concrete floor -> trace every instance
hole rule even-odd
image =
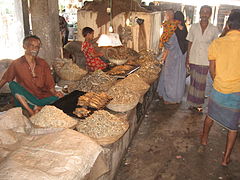
[[[227,131],[217,124],[215,123],[210,133],[209,143],[205,148],[199,144],[199,139],[203,124],[205,114],[195,113],[190,111],[184,102],[180,105],[164,105],[163,102],[156,97],[153,102],[130,146],[117,173],[115,180],[216,180],[220,179],[229,180],[240,180],[240,137],[238,137],[234,150],[231,157],[232,161],[227,168],[220,165],[225,145],[226,135]]]

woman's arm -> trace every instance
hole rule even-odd
[[[162,51],[162,56],[161,61],[165,61],[169,53],[169,50],[164,48],[163,53]]]

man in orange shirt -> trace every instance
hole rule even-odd
[[[201,144],[207,145],[208,137],[209,133],[214,121],[217,122],[228,130],[227,140],[224,154],[223,159],[221,164],[226,167],[230,161],[230,156],[238,134],[240,118],[240,70],[239,72],[240,64],[240,53],[239,55],[240,47],[240,11],[231,13],[227,22],[227,26],[228,30],[226,35],[220,38],[213,41],[208,50],[208,56],[210,64],[209,68],[211,76],[213,80],[213,88],[209,98],[208,109],[208,114],[205,120],[201,140]]]
[[[50,68],[46,61],[37,56],[40,49],[41,43],[40,38],[34,35],[31,35],[24,38],[23,43],[23,47],[25,50],[25,55],[16,60],[13,61],[5,73],[0,81],[0,89],[7,83],[9,83],[9,86],[14,97],[16,106],[22,106],[28,111],[30,115],[32,115],[39,111],[40,107],[45,105],[50,104],[57,100],[58,98],[64,95],[60,92],[55,91],[55,85],[53,77],[52,77]],[[15,79],[17,81],[12,81]]]

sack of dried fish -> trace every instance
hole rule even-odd
[[[112,98],[105,93],[103,92],[99,93],[89,92],[85,94],[84,95],[79,97],[78,100],[78,104],[76,105],[91,107],[91,108],[100,109],[106,106],[106,105]]]
[[[39,127],[45,127],[62,128],[74,128],[78,121],[69,116],[59,109],[54,106],[47,105],[42,108],[41,111],[30,117],[30,121],[35,125]]]
[[[143,79],[138,76],[140,75],[135,74],[131,74],[124,79],[118,82],[117,82],[115,86],[127,87],[129,89],[134,92],[136,92],[140,94],[140,95],[144,95],[148,90],[150,87],[150,85],[146,83]]]
[[[88,117],[84,120],[83,121],[79,121],[78,125],[76,127],[78,131],[92,138],[100,144],[103,145],[114,143],[116,141],[126,132],[129,127],[129,125],[127,121],[119,118],[114,115],[113,115],[108,112],[103,110],[98,110],[100,111],[95,111],[92,115]]]
[[[125,112],[130,110],[134,108],[138,103],[140,98],[140,94],[131,90],[126,87],[118,86],[113,86],[107,93],[109,96],[113,98],[113,100],[112,100],[108,103],[106,107],[111,110],[118,112]]]
[[[157,63],[157,58],[155,57],[152,51],[148,50],[144,50],[139,52],[140,53],[140,57],[137,59],[137,63],[141,65],[142,66],[143,66],[147,63],[149,62],[153,62],[156,61]]]
[[[79,65],[77,65],[71,61],[66,63],[65,63],[63,67],[57,72],[56,72],[59,77],[64,80],[77,81],[81,79],[83,79],[81,78],[87,74],[87,71],[82,69],[77,66]]]
[[[153,83],[156,79],[158,79],[160,71],[161,71],[161,67],[157,64],[152,63],[148,63],[148,65],[142,66],[139,70],[134,73],[134,74],[138,74],[145,82],[149,84]]]
[[[108,75],[102,71],[101,70],[97,70],[99,71],[96,71],[91,74],[89,74],[85,76],[79,81],[77,86],[75,90],[79,90],[85,92],[97,92],[95,93],[101,92],[105,92],[109,90],[113,85],[115,83],[117,79]],[[70,89],[74,89],[72,88],[70,87]]]

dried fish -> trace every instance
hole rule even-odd
[[[106,105],[112,98],[105,93],[104,92],[100,93],[89,92],[84,95],[79,97],[78,101],[78,105],[83,106],[91,107],[93,108],[100,109],[106,106]]]
[[[104,71],[99,70],[97,71],[96,71],[91,74],[89,74],[85,76],[80,80],[82,81],[78,81],[78,83],[74,85],[74,88],[71,88],[71,86],[69,86],[70,92],[74,90],[79,90],[85,92],[97,92],[95,93],[101,92],[105,92],[109,90],[113,85],[116,81],[116,78],[110,76],[103,72]]]
[[[156,80],[159,76],[160,70],[161,72],[161,67],[157,64],[148,62],[150,63],[146,64],[139,69],[139,70],[134,73],[135,74],[139,75],[139,77],[141,77],[146,83],[150,84]]]
[[[39,126],[40,127],[45,127],[64,128],[71,128],[76,125],[78,121],[69,116],[59,109],[54,106],[47,105],[43,107],[40,112],[37,113],[31,117],[30,116],[30,121],[35,125]]]
[[[148,84],[140,77],[138,76],[140,75],[135,74],[131,74],[124,79],[118,82],[117,82],[115,86],[126,87],[130,90],[134,92],[136,92],[140,94],[140,95],[144,95],[149,88],[150,88],[149,84]]]
[[[84,120],[79,122],[76,128],[77,128],[78,131],[91,137],[96,139],[109,137],[113,137],[121,135],[125,133],[128,128],[128,122],[117,117],[104,110],[98,110],[100,111],[95,111],[92,115],[88,117]]]
[[[107,74],[112,75],[117,75],[124,74],[128,71],[133,69],[134,67],[135,66],[127,65],[118,65],[120,66],[116,66],[109,71],[108,70]]]
[[[107,109],[108,108],[114,111],[119,112],[125,112],[130,110],[134,108],[138,103],[140,98],[140,94],[129,89],[128,88],[128,87],[117,86],[113,86],[107,93],[109,96],[113,97],[113,101],[112,99],[107,105]]]
[[[80,118],[87,117],[90,113],[92,111],[90,111],[85,108],[76,108],[74,112],[72,113],[74,114]]]

